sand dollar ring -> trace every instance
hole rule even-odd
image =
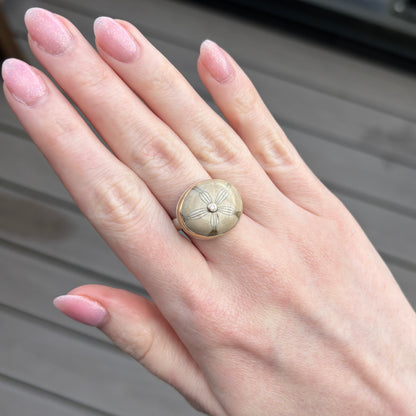
[[[218,179],[207,180],[202,181],[188,188],[183,194],[179,200],[176,210],[177,217],[174,221],[176,228],[184,232],[192,237],[203,239],[210,239],[223,235],[235,227],[241,216],[243,207],[241,198],[236,188],[228,182]]]

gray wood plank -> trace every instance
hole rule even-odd
[[[416,165],[416,124],[402,117],[361,104],[345,94],[333,94],[316,89],[313,85],[300,83],[283,78],[269,71],[254,69],[248,64],[248,72],[266,102],[279,121],[302,128],[336,141],[345,142],[363,149],[380,155],[386,159],[394,158],[413,165]],[[196,45],[182,42],[176,37],[171,37],[165,28],[164,36],[158,36],[149,29],[149,38],[187,77],[192,84],[206,97],[196,72],[195,63],[198,55]],[[373,71],[370,78],[375,79],[378,75],[377,83],[385,85],[383,89],[372,90],[371,93],[384,94],[382,102],[386,102],[392,93],[396,98],[401,93],[401,89],[408,90],[407,78],[395,78],[396,71],[378,73]],[[58,7],[54,4],[49,8],[63,14],[75,22],[82,32],[92,41],[92,17],[78,14],[67,8]],[[46,2],[23,0],[13,8],[15,13],[11,15],[14,30],[21,30],[22,26],[21,16],[26,7],[33,4],[43,6]],[[168,18],[163,13],[169,13],[176,18],[181,19],[176,8],[168,8],[162,0],[156,0],[161,2],[161,14],[150,16],[156,28],[159,17],[163,22]],[[252,61],[257,60],[256,53],[261,49],[252,44],[241,63],[246,63],[250,52]],[[143,19],[143,6],[146,14],[146,6],[140,5],[140,13],[126,14],[133,21]],[[335,71],[332,75],[340,85],[347,85],[343,75]],[[265,57],[265,61],[272,61],[277,65],[278,54]],[[203,40],[201,29],[193,35],[192,39],[200,35]],[[239,47],[238,38],[234,38],[233,47]],[[225,40],[229,38],[221,31],[218,35]],[[147,4],[149,15],[153,8]],[[389,86],[394,89],[394,93],[387,90]],[[122,3],[126,7],[128,11],[131,5]],[[222,25],[213,26],[220,31]],[[232,22],[228,32],[233,32]],[[276,38],[274,43],[278,44],[280,38]],[[361,72],[356,72],[355,76],[361,76]],[[150,19],[144,27],[149,27]],[[104,12],[107,3],[103,2]],[[261,36],[257,42],[263,42]],[[370,98],[370,91],[366,91]],[[348,88],[353,87],[348,83]],[[348,69],[348,73],[354,69]]]
[[[73,204],[72,199],[44,157],[32,141],[19,138],[10,134],[0,131],[0,178],[48,195]]]
[[[5,239],[40,252],[108,276],[112,276],[126,283],[131,283],[135,281],[131,274],[117,258],[85,218],[80,214],[58,207],[54,207],[44,202],[38,201],[18,193],[0,188],[0,238]]]
[[[54,397],[46,392],[18,382],[12,381],[8,378],[2,378],[0,375],[0,414],[3,416],[51,416],[55,415],[64,416],[109,416],[109,414],[99,411],[95,411],[68,401],[58,396]]]
[[[124,289],[139,293],[140,288],[138,283],[136,291],[133,286],[123,286],[118,280],[109,281],[82,271],[70,269],[58,264],[54,264],[33,254],[22,253],[4,245],[0,245],[0,268],[2,275],[0,282],[0,303],[20,310],[26,313],[62,326],[106,343],[111,343],[100,331],[95,331],[88,327],[73,321],[57,311],[53,305],[52,300],[57,296],[65,294],[73,288],[86,284],[100,284]]]
[[[416,170],[352,148],[320,138],[316,136],[289,127],[285,129],[287,134],[303,158],[312,170],[322,181],[327,183],[329,187],[342,188],[360,193],[369,199],[374,198],[374,205],[384,204],[391,209],[407,212],[411,215],[416,215]]]
[[[397,116],[362,106],[353,102],[312,90],[308,88],[276,79],[272,77],[249,70],[248,74],[253,80],[264,100],[278,121],[285,125],[309,132],[316,136],[348,145],[379,156],[386,160],[395,160],[415,167],[416,133],[416,124],[403,119]]]
[[[414,265],[416,264],[415,250],[416,244],[416,222],[413,218],[397,213],[393,212],[381,207],[373,205],[361,200],[338,194],[338,196],[355,217],[373,243],[377,250],[383,253]]]
[[[25,382],[99,410],[120,416],[155,415],[153,416],[172,415],[184,416],[198,414],[172,388],[154,377],[130,358],[113,351],[112,349],[79,337],[74,337],[72,333],[42,325],[34,320],[30,321],[16,314],[3,311],[0,315],[0,326],[7,329],[0,339],[0,371],[8,376]]]

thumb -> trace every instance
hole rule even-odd
[[[127,291],[99,285],[85,285],[72,290],[66,295],[57,297],[54,301],[56,308],[71,318],[85,324],[97,327],[103,332],[122,350],[130,355],[152,373],[175,388],[197,409],[213,414],[222,414],[218,404],[198,366],[172,328],[154,304],[150,300]]]

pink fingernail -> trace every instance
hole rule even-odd
[[[120,24],[114,20],[108,17],[98,17],[94,23],[94,32],[98,46],[104,50],[109,55],[115,59],[122,62],[127,63],[131,62],[138,57],[140,49],[138,44],[128,31]]]
[[[4,61],[2,67],[2,74],[6,87],[15,98],[20,102],[30,106],[34,105],[42,97],[47,94],[47,87],[43,81],[35,72],[32,67],[22,61],[12,58]]]
[[[209,40],[205,40],[201,45],[200,51],[200,55],[202,63],[208,70],[214,79],[221,83],[223,83],[231,79],[234,74],[233,68],[231,65],[227,56],[224,52],[216,43]]]
[[[69,317],[86,325],[97,327],[103,324],[108,317],[108,313],[104,307],[99,303],[85,296],[73,295],[63,295],[55,298],[53,302],[55,307],[61,312]]]
[[[72,36],[66,27],[58,17],[49,11],[39,8],[29,8],[25,15],[25,24],[32,39],[43,49],[48,53],[54,55],[59,55],[64,53],[71,45],[73,40]]]

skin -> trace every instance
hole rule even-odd
[[[29,26],[30,47],[41,64],[83,112],[114,153],[105,148],[65,98],[45,75],[36,70],[47,86],[47,94],[29,106],[16,99],[6,85],[4,91],[9,104],[87,218],[152,296],[152,302],[135,294],[104,286],[86,285],[69,292],[97,301],[108,313],[98,326],[114,343],[157,376],[171,384],[198,409],[213,415],[416,415],[416,316],[381,258],[347,209],[309,170],[265,106],[249,79],[229,55],[223,52],[232,71],[224,79],[220,63],[204,47],[198,60],[199,76],[228,122],[216,115],[172,65],[129,22],[117,21],[140,46],[140,52],[126,63],[106,53],[108,38],[97,36],[98,54],[68,20],[58,17],[72,35],[71,47],[58,55],[49,54],[33,37]],[[189,185],[209,177],[229,180],[241,193],[245,211],[236,229],[221,238],[207,241],[183,238],[172,225],[177,200]]]

